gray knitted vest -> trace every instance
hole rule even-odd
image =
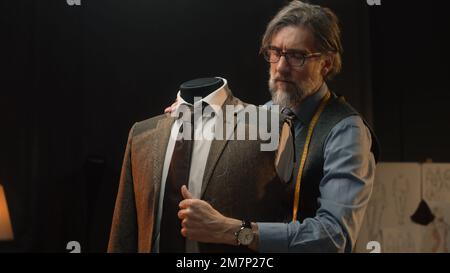
[[[324,143],[328,135],[334,126],[342,120],[350,116],[357,115],[361,116],[354,108],[345,101],[344,97],[339,97],[332,92],[330,99],[320,117],[314,130],[311,140],[308,154],[303,173],[302,179],[298,220],[303,221],[305,218],[314,217],[318,208],[318,204],[317,200],[320,195],[319,188],[319,183],[323,177],[324,157]],[[307,131],[306,127],[295,137],[296,166],[293,177],[293,183],[295,186],[295,181],[297,177],[300,159],[306,139]],[[378,141],[373,131],[364,119],[362,119],[371,132],[372,142],[371,150],[374,155],[376,161],[378,161],[379,155],[379,146]],[[293,200],[294,191],[292,190],[291,194]]]

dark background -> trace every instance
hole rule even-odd
[[[286,1],[252,0],[240,1],[172,0],[130,1],[108,0],[81,0],[81,6],[69,6],[65,0],[27,1],[0,0],[0,125],[0,182],[5,188],[15,235],[15,242],[0,242],[0,251],[64,252],[68,241],[79,240],[83,252],[102,252],[106,250],[122,158],[128,132],[133,123],[161,113],[174,99],[179,85],[184,81],[199,77],[220,76],[227,78],[234,94],[247,102],[262,104],[269,100],[267,64],[258,54],[261,38],[267,22]],[[446,81],[449,75],[447,38],[449,21],[445,1],[396,1],[381,0],[381,6],[368,6],[365,0],[309,1],[327,6],[336,12],[341,21],[344,44],[344,70],[330,85],[333,90],[344,95],[365,117],[373,126],[381,142],[383,161],[423,161],[429,157],[438,162],[450,162],[449,142],[450,93]]]

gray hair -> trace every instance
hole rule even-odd
[[[334,58],[332,67],[325,78],[330,79],[341,71],[342,63],[341,55],[343,51],[341,40],[341,33],[337,16],[328,8],[323,7],[306,3],[296,0],[294,0],[280,10],[269,23],[264,34],[262,41],[261,52],[268,46],[269,46],[274,35],[281,29],[287,26],[304,26],[309,28],[312,32],[315,38],[315,43],[316,49],[323,53],[331,53]]]

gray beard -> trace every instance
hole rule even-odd
[[[305,93],[302,89],[297,86],[292,85],[288,85],[289,87],[285,90],[277,90],[274,81],[270,79],[269,82],[269,90],[271,94],[273,104],[278,105],[280,106],[280,110],[286,107],[291,108],[292,108],[299,103],[305,94]]]

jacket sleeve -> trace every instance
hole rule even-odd
[[[131,129],[129,134],[126,148],[121,171],[118,193],[116,200],[111,229],[108,246],[108,252],[112,253],[119,252],[137,252],[138,233],[137,230],[137,217],[133,181],[131,161],[131,152],[133,131],[136,125],[135,123]]]

